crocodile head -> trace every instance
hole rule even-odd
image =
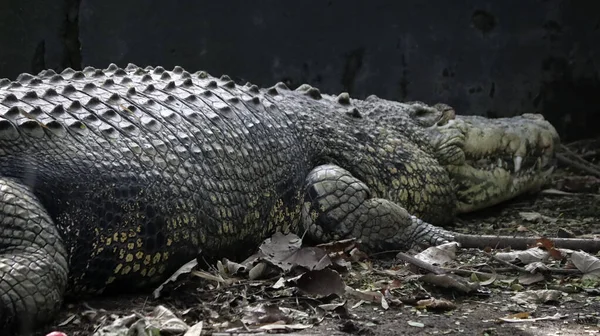
[[[554,155],[559,142],[559,137],[554,127],[539,114],[525,114],[517,117],[491,119],[478,116],[458,116],[450,106],[439,104],[433,107],[422,106],[410,110],[409,115],[413,121],[424,129],[433,154],[449,173],[456,187],[457,211],[461,213],[473,211],[497,204],[524,193],[536,191],[546,182],[554,167]]]

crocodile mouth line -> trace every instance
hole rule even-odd
[[[457,212],[462,213],[478,210],[501,203],[521,194],[538,190],[545,184],[555,168],[555,159],[546,155],[541,156],[529,156],[525,157],[517,156],[513,158],[493,157],[475,160],[466,160],[463,164],[446,166],[456,187],[457,203]]]
[[[540,172],[553,165],[554,161],[549,156],[543,155],[536,156],[532,155],[530,156],[515,156],[511,157],[503,156],[494,156],[483,158],[471,158],[467,157],[464,164],[468,165],[475,169],[491,172],[499,168],[507,171],[516,176],[526,175],[532,172]]]

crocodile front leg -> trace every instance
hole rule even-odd
[[[354,237],[361,239],[362,245],[371,251],[381,251],[393,249],[407,249],[416,243],[425,243],[429,245],[436,245],[453,240],[452,233],[425,222],[411,215],[401,206],[386,199],[378,198],[372,198],[368,186],[346,170],[336,165],[327,164],[315,168],[307,175],[304,204],[302,215],[302,223],[310,238],[323,242]]]
[[[0,335],[28,334],[37,326],[49,320],[60,307],[67,282],[68,273],[67,252],[56,227],[45,210],[28,188],[10,179],[0,178]]]

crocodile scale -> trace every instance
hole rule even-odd
[[[86,68],[81,71],[67,69],[59,74],[47,69],[36,76],[23,73],[16,81],[0,80],[0,302],[0,324],[4,330],[26,332],[54,317],[66,295],[96,294],[144,288],[161,282],[180,266],[200,253],[208,258],[243,256],[253,250],[261,241],[277,231],[305,233],[318,242],[358,236],[367,250],[404,249],[416,242],[439,243],[452,239],[451,233],[435,226],[451,221],[456,211],[456,192],[449,173],[436,159],[426,133],[407,117],[392,124],[367,116],[376,115],[382,106],[398,112],[410,110],[410,105],[371,97],[364,100],[352,99],[346,94],[331,97],[306,84],[293,91],[281,83],[265,90],[252,84],[238,85],[227,76],[216,78],[202,71],[191,73],[178,66],[170,72],[159,66],[142,68],[131,64],[123,69],[113,64],[105,69]]]

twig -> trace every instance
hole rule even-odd
[[[588,165],[574,161],[559,153],[556,154],[558,160],[562,163],[576,168],[580,170],[593,175],[597,177],[600,177],[600,170],[595,169],[593,164],[592,164],[588,162]]]
[[[498,249],[509,247],[519,250],[523,250],[528,248],[531,246],[535,246],[540,237],[501,236],[491,235],[482,235],[464,234],[456,233],[453,240],[460,243],[463,248],[477,248],[484,249],[487,247],[492,246]],[[559,238],[550,237],[547,238],[553,241],[556,247],[575,250],[582,250],[591,253],[595,253],[600,250],[600,239]]]
[[[567,269],[549,268],[544,269],[540,269],[535,271],[544,274],[565,274],[569,275],[578,274],[582,274],[581,270],[575,269]],[[509,267],[522,273],[532,273],[524,268],[513,264],[507,261],[498,258],[494,255],[488,252],[483,251],[483,253],[491,259]]]
[[[529,271],[524,268],[513,264],[509,262],[498,258],[494,255],[488,252],[482,251],[482,252],[492,260],[496,261],[506,266],[522,273],[530,273]]]
[[[444,270],[436,266],[411,256],[405,253],[401,252],[397,254],[397,258],[420,268],[428,271],[437,275],[443,274],[446,273]]]
[[[379,270],[374,268],[369,271],[375,274],[386,277],[390,277],[393,279],[399,280],[403,280],[403,279],[400,275],[392,273],[393,272],[388,272],[381,270]]]
[[[551,268],[547,268],[549,269],[543,269],[539,271],[542,273],[549,274],[553,274],[572,275],[580,275],[584,273],[579,270],[580,269],[569,269]]]
[[[488,306],[497,307],[497,304],[495,303],[490,303],[482,301],[469,300],[465,300],[462,302],[465,302],[477,304],[488,305]]]
[[[443,270],[447,272],[451,272],[459,275],[470,276],[471,274],[475,274],[476,275],[484,278],[487,279],[495,277],[498,279],[507,279],[508,277],[509,276],[495,274],[484,272],[472,270],[455,268],[448,268],[444,267]]]
[[[596,157],[600,155],[600,152],[593,150],[595,151],[591,151],[584,153],[583,153],[579,156],[584,159],[591,157]]]
[[[383,251],[372,253],[368,256],[373,257],[374,257],[385,254],[392,254],[392,253],[396,254],[400,252],[402,252],[405,250],[386,250],[384,251]]]
[[[553,196],[560,196],[581,197],[600,197],[600,194],[587,193],[579,192],[575,193],[571,192],[567,192],[551,188],[543,190],[542,191],[541,189],[540,194]],[[577,207],[573,207],[572,209],[578,209]],[[567,209],[563,209],[564,212]]]
[[[566,144],[566,146],[571,147],[580,147],[592,145],[592,146],[596,144],[596,142],[600,142],[600,138],[594,138],[592,139],[587,139],[577,140]]]
[[[496,274],[484,272],[465,269],[443,268],[442,269],[447,272],[452,272],[461,275],[465,275],[476,274],[476,275],[488,278],[495,276],[499,279],[506,279],[510,277],[503,275],[498,274],[515,270],[514,265],[512,266],[514,267],[495,268]],[[546,274],[576,275],[582,274],[581,270],[575,269],[569,269],[551,268],[546,269],[539,269],[538,272]]]
[[[582,171],[589,173],[598,177],[600,177],[600,167],[580,157],[579,155],[572,151],[566,146],[562,145],[561,148],[565,154],[570,155],[572,159],[561,153],[556,154],[557,159],[562,163],[576,168]]]

